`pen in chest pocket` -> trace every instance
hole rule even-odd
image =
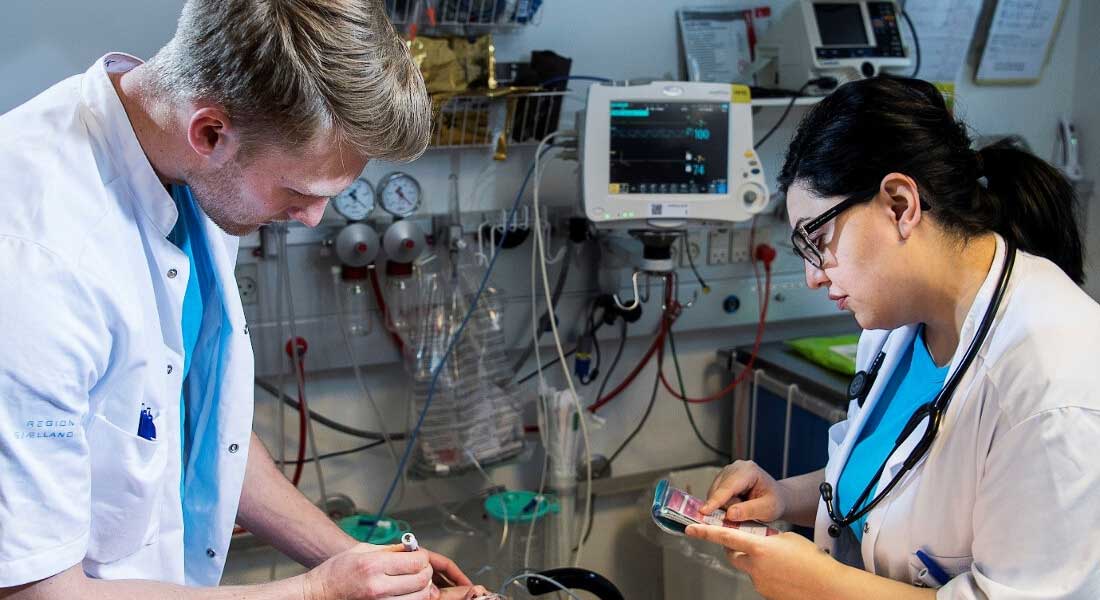
[[[148,440],[156,440],[156,429],[153,416],[150,408],[143,405],[139,415],[139,421],[137,435],[142,438]]]

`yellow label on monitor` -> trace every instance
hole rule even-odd
[[[616,194],[620,192],[620,184],[618,183],[610,183],[609,186],[609,193],[614,194]]]
[[[748,86],[740,84],[733,84],[731,87],[731,101],[734,103],[751,103],[751,94]]]

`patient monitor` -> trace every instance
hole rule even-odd
[[[752,111],[748,88],[736,85],[692,82],[657,82],[634,86],[593,85],[589,89],[586,109],[578,116],[581,135],[582,192],[585,216],[599,228],[659,232],[745,221],[766,207],[768,190],[760,161],[753,149]]]
[[[906,74],[912,67],[912,59],[903,44],[901,32],[901,11],[894,1],[852,0],[794,0],[771,26],[756,45],[756,63],[763,65],[756,75],[758,85],[796,90],[801,88],[807,81],[821,77],[833,77],[840,84],[885,73]],[[807,93],[821,93],[825,91],[810,88]]]

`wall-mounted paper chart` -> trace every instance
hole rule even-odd
[[[975,77],[976,82],[982,84],[1023,84],[1037,81],[1046,62],[1065,0],[998,0],[980,62]]]

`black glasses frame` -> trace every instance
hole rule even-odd
[[[795,226],[791,235],[792,248],[804,260],[808,262],[816,268],[822,269],[824,265],[824,256],[821,251],[809,236],[845,211],[855,205],[866,201],[878,191],[876,187],[874,191],[862,193],[851,196],[808,221],[800,220]]]

